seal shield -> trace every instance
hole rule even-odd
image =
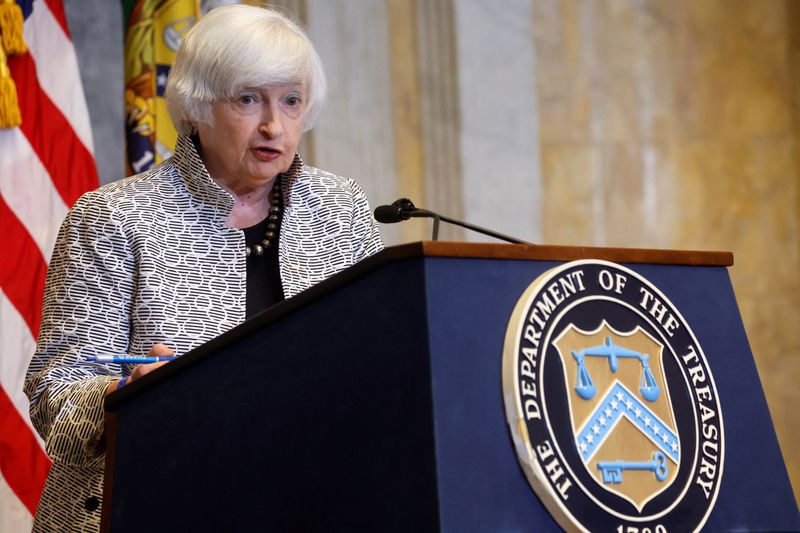
[[[645,504],[667,488],[674,480],[678,471],[680,455],[680,440],[666,380],[663,375],[662,363],[663,345],[638,326],[629,332],[618,332],[604,320],[594,331],[584,331],[570,323],[553,342],[561,358],[575,443],[585,467],[601,487],[628,500],[640,511]]]

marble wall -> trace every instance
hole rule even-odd
[[[331,81],[330,107],[318,127],[304,139],[303,154],[308,162],[359,179],[374,206],[407,195],[419,205],[543,243],[658,248],[733,250],[736,262],[730,272],[783,451],[796,491],[800,490],[800,306],[800,5],[792,0],[446,0],[278,0],[274,1],[307,26],[326,64]],[[117,46],[119,27],[96,24],[100,12],[114,17],[118,3],[106,1],[66,1],[90,107],[103,182],[118,178],[101,169],[120,167],[121,149],[103,147],[112,140],[117,114],[107,112],[108,74],[122,69],[109,58],[99,61],[91,49],[104,39]],[[431,224],[413,220],[384,230],[389,244],[428,238]],[[442,235],[451,239],[481,239],[450,227]],[[122,126],[115,141],[121,146]]]
[[[730,250],[735,253],[735,265],[730,271],[750,341],[796,495],[800,495],[800,312],[800,181],[798,104],[800,7],[790,0],[683,0],[611,1],[535,0],[532,19],[537,65],[544,240],[550,243]]]

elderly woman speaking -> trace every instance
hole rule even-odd
[[[383,248],[364,194],[355,182],[305,165],[296,152],[302,133],[312,127],[326,99],[326,83],[319,57],[304,32],[286,17],[265,8],[237,5],[212,10],[185,36],[169,78],[166,96],[170,113],[179,133],[174,156],[154,169],[86,193],[73,207],[62,226],[48,272],[41,331],[26,382],[33,423],[42,436],[53,463],[35,519],[35,530],[89,530],[98,528],[103,478],[103,398],[164,363],[134,365],[102,364],[86,360],[97,355],[181,355],[242,322],[247,317],[300,292]]]

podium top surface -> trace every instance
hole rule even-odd
[[[709,266],[732,266],[734,261],[732,252],[714,251],[699,251],[571,246],[479,243],[433,241],[421,241],[387,248],[383,253],[387,259],[396,259],[420,256],[437,257],[485,258],[498,259],[569,261],[583,259],[598,259],[621,263],[642,263],[676,265]]]

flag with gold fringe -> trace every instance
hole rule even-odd
[[[123,12],[125,20],[125,70],[126,144],[126,168],[129,175],[146,170],[171,156],[178,136],[169,116],[163,96],[169,71],[183,36],[200,17],[200,0],[123,0]]]
[[[22,54],[27,51],[23,36],[23,15],[20,6],[13,0],[1,0],[0,5],[0,128],[9,128],[19,126],[21,122],[16,87],[6,60],[9,55]]]

